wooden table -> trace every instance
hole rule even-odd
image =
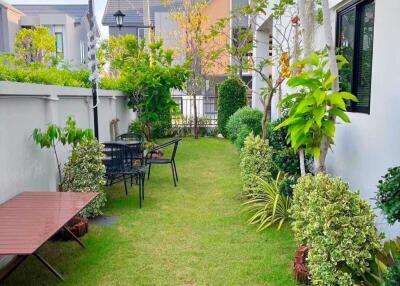
[[[86,193],[70,192],[23,192],[11,199],[0,205],[0,255],[16,255],[16,258],[5,269],[0,272],[0,281],[6,279],[27,257],[32,255],[38,259],[41,263],[62,281],[63,277],[41,256],[37,252],[40,247],[53,236],[56,232],[62,228],[70,234],[72,238],[78,242],[83,247],[83,243],[65,226],[69,221],[89,204],[99,193],[90,192]]]

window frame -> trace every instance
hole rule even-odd
[[[360,61],[361,55],[360,55],[361,31],[361,16],[362,7],[373,3],[375,5],[375,0],[353,0],[346,5],[336,11],[336,35],[335,40],[336,48],[340,48],[340,36],[342,16],[354,9],[355,13],[354,42],[353,59],[352,68],[351,91],[352,94],[356,94],[359,85],[357,81],[359,77],[360,69]],[[374,44],[372,44],[371,65],[371,76],[368,97],[368,107],[358,106],[357,102],[351,102],[347,107],[347,112],[370,114],[371,106],[371,88],[372,78],[373,56],[373,52]],[[375,6],[374,7],[374,34],[375,32]]]

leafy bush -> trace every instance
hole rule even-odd
[[[74,147],[71,155],[64,167],[63,191],[80,192],[99,192],[99,194],[81,213],[82,216],[86,218],[90,217],[94,217],[102,214],[101,209],[106,204],[106,196],[102,189],[105,182],[104,179],[105,167],[102,162],[104,157],[103,152],[103,145],[96,140],[86,140],[82,143]]]
[[[242,148],[246,137],[252,132],[255,135],[261,135],[262,131],[261,124],[262,116],[263,116],[261,111],[254,109],[246,106],[236,111],[229,119],[226,125],[226,137],[228,138],[240,149]]]
[[[400,167],[396,167],[394,168],[390,168],[385,176],[383,176],[383,180],[380,180],[378,186],[377,202],[377,206],[382,209],[383,212],[386,216],[389,223],[392,224],[400,220]]]
[[[4,81],[8,81],[32,83],[51,85],[69,86],[76,87],[84,87],[88,88],[91,87],[91,83],[89,79],[89,72],[85,70],[72,71],[67,69],[59,69],[55,67],[32,64],[28,66],[29,65],[14,66],[0,61],[0,80]]]
[[[272,160],[272,150],[264,140],[259,136],[255,136],[251,133],[246,139],[240,155],[240,162],[241,174],[243,181],[243,188],[245,193],[250,193],[259,192],[263,189],[260,183],[260,178],[267,181],[272,179],[272,174],[274,171],[274,164]]]
[[[375,214],[367,201],[361,199],[358,193],[352,192],[346,183],[342,182],[340,178],[332,178],[328,175],[320,173],[315,176],[308,175],[299,179],[298,183],[294,188],[293,205],[292,209],[293,227],[296,240],[300,244],[309,246],[308,264],[314,285],[354,285],[354,276],[363,274],[367,269],[373,253],[380,248],[380,242],[381,238],[375,227]]]
[[[156,41],[145,45],[144,40],[139,40],[130,34],[125,36],[111,37],[102,44],[103,54],[105,58],[114,70],[119,75],[121,83],[121,90],[125,92],[128,96],[128,106],[139,113],[138,121],[142,132],[149,142],[155,137],[163,137],[167,135],[171,128],[171,113],[177,110],[177,105],[171,96],[171,90],[182,90],[186,81],[190,75],[189,62],[179,65],[173,63],[173,50],[164,48],[162,40]]]
[[[284,222],[289,219],[289,210],[292,205],[292,198],[283,194],[280,189],[281,182],[283,178],[279,172],[276,180],[270,180],[266,181],[262,179],[258,179],[260,180],[261,191],[256,193],[250,194],[249,199],[242,205],[246,206],[245,211],[250,213],[252,215],[248,221],[251,224],[257,224],[258,226],[257,231],[261,231],[277,223],[279,230]]]
[[[246,87],[240,79],[236,77],[232,77],[234,78],[229,78],[222,82],[219,88],[218,93],[218,126],[219,130],[224,137],[227,137],[226,125],[231,115],[232,115],[240,108],[246,106],[247,102],[247,92]]]

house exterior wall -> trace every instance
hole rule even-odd
[[[23,15],[16,10],[12,9],[8,6],[4,6],[0,4],[0,51],[8,53],[12,51],[14,45],[16,33],[18,32],[19,28],[19,21]]]
[[[204,13],[207,17],[207,21],[204,26],[205,29],[210,29],[212,25],[214,25],[221,19],[229,17],[231,9],[231,5],[230,0],[213,0],[209,1]],[[230,63],[230,56],[228,52],[224,51],[219,57],[215,65],[208,70],[207,73],[217,76],[225,75],[227,68]],[[230,27],[228,26],[224,28],[222,35],[216,37],[211,44],[211,49],[220,48],[221,46],[225,46],[229,44],[230,40],[229,36],[230,30],[229,32]]]
[[[16,35],[21,28],[21,26],[36,26],[40,25],[48,27],[53,35],[56,30],[63,32],[64,58],[72,67],[80,67],[82,62],[81,55],[81,49],[84,49],[87,56],[87,34],[89,30],[89,23],[84,15],[79,21],[65,12],[70,8],[68,5],[58,5],[59,11],[62,13],[57,13],[46,11],[48,13],[38,14],[37,13],[36,9],[31,16],[30,14],[25,15],[13,6],[6,4],[2,4],[0,1],[0,51],[9,53],[14,51],[15,41]],[[44,8],[52,8],[44,4]]]
[[[0,135],[0,185],[0,204],[23,191],[57,191],[57,170],[54,155],[50,149],[42,149],[33,142],[32,135],[34,128],[40,128],[45,129],[48,124],[52,123],[64,126],[67,116],[73,116],[76,120],[79,128],[93,128],[93,113],[91,96],[91,89],[53,86],[0,81]],[[110,121],[115,118],[119,118],[119,129],[121,133],[126,131],[128,126],[135,116],[133,112],[127,108],[126,98],[121,92],[113,91],[99,90],[100,103],[98,107],[99,117],[99,130],[100,142],[110,141]],[[68,157],[70,150],[59,145],[58,149],[62,162]]]
[[[400,113],[396,110],[400,104],[400,91],[398,66],[400,65],[400,54],[394,51],[400,44],[400,35],[398,31],[397,15],[400,10],[400,0],[375,0],[374,44],[371,89],[371,109],[370,114],[354,113],[348,113],[351,120],[351,124],[344,124],[338,122],[334,145],[327,158],[327,171],[333,175],[342,177],[344,181],[348,182],[352,190],[360,192],[361,197],[370,201],[371,205],[375,206],[374,198],[377,190],[377,184],[380,178],[386,173],[388,168],[400,165],[400,149],[397,144],[400,140],[400,129],[397,124],[400,120]],[[389,226],[377,208],[376,211],[378,218],[377,225],[380,230],[385,232],[390,238],[400,234],[400,224]],[[336,10],[350,2],[349,0],[330,0],[332,26],[336,28]],[[316,31],[314,48],[319,49],[324,48],[325,42],[322,27]],[[272,106],[273,116],[275,119],[277,115],[276,100]],[[262,17],[259,23],[261,25],[268,20],[268,15]],[[258,80],[255,76],[255,89],[259,86]],[[253,107],[259,107],[257,103],[253,101]]]

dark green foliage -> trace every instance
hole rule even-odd
[[[382,209],[383,212],[386,216],[389,223],[392,224],[400,220],[400,167],[396,167],[394,168],[390,168],[385,176],[383,176],[383,179],[379,181],[378,188],[379,189],[376,198],[377,202],[377,206]]]
[[[287,134],[288,128],[286,127],[281,128],[276,130],[274,130],[276,126],[277,126],[287,119],[289,117],[286,115],[281,117],[276,120],[272,121],[268,124],[269,138],[268,136],[270,146],[274,148],[275,150],[279,150],[290,147],[290,144],[287,143]]]
[[[245,138],[252,132],[255,136],[262,134],[261,121],[263,116],[261,111],[251,108],[246,106],[236,111],[229,119],[226,125],[226,136],[240,149],[243,147]]]
[[[400,264],[397,265],[389,268],[388,268],[387,272],[385,276],[386,281],[385,282],[383,285],[384,286],[396,286],[400,285]],[[400,258],[397,259],[400,260]]]
[[[231,115],[232,115],[240,108],[246,106],[247,102],[247,92],[246,87],[240,79],[236,77],[232,77],[225,80],[220,86],[218,92],[219,97],[218,100],[218,126],[219,130],[224,137],[227,137],[226,125]]]
[[[246,139],[252,131],[251,130],[248,126],[244,125],[240,130],[240,131],[237,135],[237,137],[235,141],[234,142],[235,145],[240,151],[244,145],[244,143]]]
[[[170,112],[166,111],[165,113],[160,115],[158,121],[154,123],[152,130],[152,138],[156,139],[159,138],[163,138],[169,136],[170,134],[171,128],[172,130],[171,116]]]
[[[278,119],[273,121],[269,123],[268,127],[269,135],[269,145],[274,149],[273,158],[274,162],[279,170],[285,173],[286,175],[281,184],[281,190],[284,194],[291,195],[293,191],[292,190],[292,186],[296,184],[297,180],[300,176],[300,161],[298,155],[290,146],[287,142],[286,135],[287,137],[287,126],[276,130],[273,129],[281,123],[288,118],[286,114]],[[312,158],[309,155],[306,159],[306,171],[309,171],[307,167],[309,166]]]

